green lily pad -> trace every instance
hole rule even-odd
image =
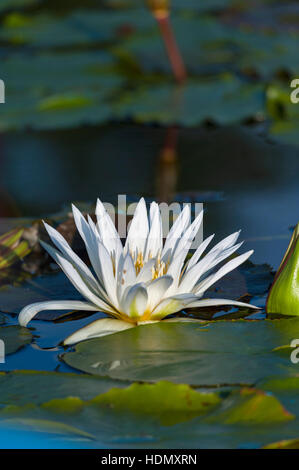
[[[27,431],[43,432],[49,434],[62,435],[65,437],[77,437],[85,439],[94,439],[94,436],[73,426],[63,423],[55,421],[43,419],[17,418],[13,418],[9,419],[0,420],[2,425],[9,429],[15,429]]]
[[[198,385],[233,384],[253,384],[269,375],[284,375],[295,373],[295,367],[288,357],[281,357],[272,351],[276,347],[290,342],[299,332],[299,320],[260,321],[225,321],[213,322],[206,326],[194,323],[160,323],[142,326],[112,335],[79,343],[73,352],[66,353],[62,359],[70,366],[95,375],[109,376],[116,379],[139,381],[151,381],[168,380],[178,383],[186,383]],[[125,357],[122,351],[126,351]]]
[[[225,406],[220,407],[208,421],[211,422],[222,422],[228,424],[250,424],[250,425],[274,423],[288,421],[296,418],[283,407],[276,397],[269,395],[257,390],[244,388],[239,391],[234,392],[224,403]]]
[[[120,119],[130,118],[139,123],[158,123],[166,125],[175,124],[181,124],[189,126],[194,126],[208,120],[221,124],[231,124],[247,118],[260,115],[263,111],[263,87],[259,85],[249,85],[243,84],[237,79],[229,77],[205,82],[191,82],[183,87],[169,86],[163,85],[135,90],[124,95],[115,109],[115,115]]]
[[[14,45],[27,44],[37,47],[43,48],[47,47],[86,46],[96,43],[101,43],[122,38],[122,28],[126,26],[138,31],[142,31],[147,28],[152,28],[155,24],[154,18],[147,12],[142,9],[135,11],[133,16],[130,12],[105,12],[97,10],[76,10],[65,16],[61,17],[44,13],[34,15],[26,14],[12,13],[6,16],[0,32],[0,41],[7,41]]]
[[[221,393],[204,393],[196,391],[185,385],[179,385],[164,382],[153,385],[135,384],[126,389],[113,389],[89,401],[74,398],[54,399],[39,406],[27,405],[23,407],[7,406],[1,410],[0,415],[2,419],[18,428],[18,426],[50,433],[66,433],[75,427],[79,435],[92,437],[97,445],[104,443],[108,447],[162,447],[181,448],[188,441],[188,447],[214,447],[221,437],[222,447],[237,447],[254,439],[256,448],[266,444],[270,441],[281,440],[286,432],[292,437],[296,436],[296,423],[292,416],[282,407],[277,399],[258,390],[241,389],[221,395]],[[171,392],[165,396],[164,391]]]
[[[299,377],[295,376],[293,377],[282,378],[280,377],[270,377],[263,382],[260,386],[262,389],[280,393],[284,393],[291,394],[289,393],[299,392]]]
[[[78,397],[84,400],[90,400],[101,393],[105,393],[112,387],[123,387],[127,385],[125,382],[119,382],[106,378],[105,379],[78,374],[22,370],[24,371],[17,371],[0,374],[0,403],[8,405],[13,404],[17,406],[22,406],[28,404],[34,404],[38,405],[49,400],[66,398],[72,396]]]
[[[296,367],[298,371],[298,365],[293,363],[294,371],[294,375],[287,377],[271,376],[267,378],[258,384],[260,388],[277,396],[283,405],[291,412],[298,415],[299,403],[299,379],[296,375]],[[287,359],[290,360],[290,357]]]
[[[236,62],[240,51],[238,44],[238,37],[240,33],[236,28],[232,33],[232,29],[224,25],[220,21],[205,17],[183,18],[176,15],[172,15],[171,22],[178,45],[189,73],[195,74],[214,74],[223,71],[233,70],[232,63]],[[127,53],[141,68],[144,72],[159,72],[171,74],[171,69],[163,41],[157,27],[151,31],[147,30],[130,36],[118,46],[119,50]]]
[[[281,70],[288,71],[292,76],[296,77],[299,70],[299,65],[298,54],[296,54],[296,46],[298,42],[298,34],[292,34],[285,35],[279,34],[260,34],[253,30],[250,32],[243,32],[240,38],[240,45],[242,46],[244,53],[240,59],[239,64],[239,68],[249,68],[253,69],[260,74],[263,78],[268,79],[272,77],[276,72]]]
[[[0,119],[0,126],[1,130],[24,127],[42,128],[73,127],[84,124],[100,123],[111,119],[111,109],[108,101],[123,83],[123,78],[116,73],[115,67],[115,61],[110,53],[89,51],[88,53],[76,52],[65,54],[39,54],[28,57],[24,54],[14,56],[3,62],[4,70],[2,76],[6,84],[6,93],[8,97],[4,112]],[[30,60],[30,69],[27,65]]]
[[[281,441],[269,444],[263,447],[265,449],[299,449],[299,438],[297,439],[283,440]]]
[[[26,345],[31,343],[32,339],[32,333],[27,329],[22,327],[16,326],[2,326],[0,329],[0,339],[4,342],[5,348],[5,353],[6,355],[14,353]]]
[[[39,0],[1,0],[0,11],[1,12],[5,12],[3,11],[9,10],[13,8],[22,8],[35,5],[39,3],[41,1]]]
[[[197,12],[202,12],[221,9],[230,6],[233,0],[206,0],[203,2],[198,2],[198,0],[184,0],[184,3],[180,0],[171,0],[171,11],[176,10],[180,11],[191,10]],[[104,0],[105,5],[112,8],[133,8],[140,7],[142,1],[138,0]]]
[[[165,381],[155,384],[133,384],[128,388],[123,389],[115,388],[91,400],[91,405],[98,407],[105,406],[111,407],[116,411],[128,411],[143,415],[158,416],[163,425],[172,425],[179,422],[187,421],[192,418],[206,413],[216,406],[220,401],[219,395],[212,393],[202,393],[194,390],[186,385],[177,385]]]

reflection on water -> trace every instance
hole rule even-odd
[[[253,247],[255,251],[254,260],[259,263],[268,262],[277,267],[290,235],[289,228],[298,221],[299,190],[297,180],[299,165],[298,149],[265,141],[253,128],[243,127],[177,130],[127,125],[114,126],[55,132],[28,132],[4,135],[1,142],[0,203],[1,216],[39,216],[55,212],[71,201],[93,201],[99,196],[105,201],[115,201],[117,194],[144,195],[162,200],[171,200],[173,194],[181,199],[178,193],[192,191],[195,199],[202,200],[201,192],[224,191],[224,200],[216,199],[206,203],[205,234],[215,232],[220,237],[242,227],[244,238],[248,240],[246,248]]]

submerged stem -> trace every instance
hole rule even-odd
[[[185,66],[179,49],[177,44],[168,13],[161,14],[157,13],[153,13],[158,23],[160,30],[162,36],[164,41],[170,63],[175,77],[178,83],[182,84],[187,78],[187,74]]]

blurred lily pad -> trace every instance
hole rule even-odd
[[[0,40],[8,42],[18,45],[25,44],[41,48],[48,47],[85,46],[114,40],[122,38],[122,28],[129,27],[134,31],[152,27],[156,24],[151,14],[147,14],[141,9],[135,11],[133,16],[130,12],[105,12],[97,10],[75,10],[68,15],[63,17],[42,13],[34,15],[28,14],[12,13],[6,16],[0,34]]]
[[[127,389],[113,389],[88,401],[73,398],[55,399],[44,403],[40,406],[28,405],[23,407],[9,406],[3,407],[0,413],[2,419],[11,426],[57,434],[70,432],[73,427],[76,434],[94,439],[96,446],[103,442],[110,448],[115,446],[128,448],[165,446],[173,448],[181,448],[187,441],[189,446],[198,448],[199,442],[201,447],[210,447],[221,434],[222,447],[236,447],[255,439],[255,446],[264,445],[272,438],[273,440],[282,438],[284,431],[295,438],[295,420],[281,405],[277,399],[258,390],[241,389],[222,395],[218,392],[205,393],[193,390],[187,386],[162,382],[154,385],[134,384]],[[167,395],[160,395],[165,390],[172,391]],[[146,401],[141,399],[146,396]]]
[[[267,110],[269,115],[273,120],[269,130],[270,137],[275,140],[280,142],[299,145],[298,133],[299,117],[299,104],[293,103],[291,100],[291,94],[297,90],[283,84],[284,83],[273,82],[267,89]]]
[[[183,18],[176,16],[172,16],[171,21],[175,34],[176,38],[189,73],[194,74],[216,74],[227,71],[232,70],[240,52],[237,40],[239,32],[237,28],[233,33],[231,28],[214,19],[205,17],[193,17]],[[164,45],[157,28],[153,31],[147,30],[128,37],[125,41],[118,45],[115,50],[121,52],[126,52],[141,68],[145,72],[159,72],[171,74],[171,69]]]
[[[223,422],[227,424],[264,424],[282,422],[288,421],[296,418],[283,407],[276,397],[267,394],[258,390],[244,388],[231,394],[222,407],[215,411],[214,415],[207,420],[210,422]]]
[[[39,0],[1,0],[0,9],[0,13],[5,11],[8,10],[18,8],[22,8],[30,6],[36,5],[41,1]]]
[[[9,429],[15,429],[27,431],[44,432],[48,434],[62,435],[71,438],[75,436],[82,439],[94,439],[94,436],[75,427],[67,424],[56,421],[43,419],[25,418],[18,418],[2,419],[0,423]]]
[[[50,400],[66,398],[70,396],[75,396],[88,401],[101,393],[105,393],[113,387],[119,387],[119,391],[123,387],[127,385],[125,382],[119,382],[106,378],[104,379],[97,377],[80,374],[49,372],[24,370],[22,371],[17,371],[0,374],[0,403],[6,405],[13,404],[16,406],[23,406],[27,404],[41,404]]]
[[[7,84],[6,93],[8,98],[5,109],[5,113],[0,116],[0,127],[3,130],[23,127],[44,128],[74,127],[82,124],[100,123],[111,119],[111,110],[109,106],[109,100],[117,91],[123,82],[122,78],[114,71],[115,61],[111,55],[105,52],[90,52],[86,54],[78,52],[66,54],[44,54],[27,57],[23,55],[7,59],[5,63],[3,78]]]
[[[228,6],[232,3],[232,0],[205,0],[199,3],[198,0],[184,0],[183,4],[180,0],[171,0],[171,11],[176,10],[180,11],[191,10],[197,12],[201,12],[221,9]],[[104,0],[105,6],[113,8],[133,8],[140,7],[142,1],[138,0]]]
[[[269,444],[263,447],[265,449],[299,449],[299,438],[297,439],[283,440],[281,441]]]
[[[5,353],[6,355],[14,353],[26,345],[31,343],[32,339],[32,333],[27,329],[22,327],[16,326],[2,326],[0,329],[0,339],[4,342],[5,348]]]
[[[133,92],[129,92],[123,96],[116,108],[115,114],[120,119],[130,118],[139,123],[158,123],[166,125],[175,124],[181,124],[189,126],[195,126],[207,120],[220,124],[231,124],[247,118],[261,116],[263,112],[263,87],[259,85],[251,85],[245,84],[231,76],[216,80],[189,83],[184,87],[173,87],[162,85],[149,88],[142,88]]]
[[[143,415],[149,415],[153,417],[158,417],[163,425],[172,425],[179,422],[187,421],[196,416],[205,414],[220,403],[220,397],[215,393],[202,393],[194,390],[186,385],[177,385],[164,381],[153,384],[133,384],[128,388],[123,389],[113,388],[109,391],[91,400],[91,406],[107,406],[112,408],[116,411],[128,411]]]

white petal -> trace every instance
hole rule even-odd
[[[115,333],[129,329],[136,326],[134,324],[115,319],[104,318],[95,321],[88,325],[80,329],[65,339],[64,344],[69,345],[88,339],[99,337]]]
[[[210,264],[209,269],[211,269],[215,266],[221,262],[225,259],[229,257],[234,253],[242,246],[244,242],[242,242],[237,244],[222,251],[218,251],[219,254],[218,254],[216,259]]]
[[[93,230],[87,222],[81,213],[76,207],[77,206],[72,205],[74,220],[77,228],[85,244],[88,255],[93,268],[101,284],[103,280],[102,277],[101,264],[99,259],[98,248],[98,244],[100,240],[99,235],[97,239],[97,237]]]
[[[78,301],[60,301],[49,301],[34,303],[23,308],[20,313],[18,319],[20,325],[25,327],[34,316],[41,311],[48,310],[75,310],[94,311],[98,311],[99,308],[89,303]]]
[[[129,252],[124,256],[122,255],[119,262],[117,277],[117,293],[118,301],[120,302],[122,298],[124,292],[127,288],[132,286],[132,285],[136,284],[136,272],[132,257]]]
[[[161,319],[173,313],[175,313],[185,308],[192,302],[196,301],[196,296],[192,294],[182,294],[180,295],[172,296],[162,300],[154,310],[151,315],[151,320],[156,320]]]
[[[71,262],[78,271],[88,282],[89,287],[96,293],[101,292],[101,288],[99,284],[88,267],[86,265],[74,251],[73,251],[64,238],[58,231],[44,222],[45,227],[51,239],[54,244],[68,261]],[[41,245],[46,249],[52,257],[51,247],[47,244],[41,241]]]
[[[149,283],[146,288],[147,290],[148,297],[148,301],[147,308],[151,310],[155,308],[155,307],[161,300],[172,283],[173,282],[173,278],[169,275],[165,275],[158,278]]]
[[[177,254],[171,262],[168,268],[167,273],[169,275],[173,278],[173,282],[170,287],[167,293],[168,296],[173,295],[177,292],[180,279],[181,270],[183,266],[185,259],[189,249],[187,246],[186,248],[182,249],[180,253]]]
[[[196,235],[202,223],[204,210],[203,212],[203,209],[193,222],[187,229],[178,242],[172,254],[172,258],[183,249],[189,250]]]
[[[169,290],[168,295],[172,295],[178,290],[178,286],[180,281],[181,271],[183,267],[185,259],[193,241],[197,233],[202,222],[203,216],[203,210],[194,221],[188,228],[181,238],[173,251],[167,273],[173,277],[173,282]]]
[[[178,292],[189,292],[196,286],[196,291],[197,289],[196,284],[200,283],[200,279],[208,273],[214,267],[232,254],[241,246],[243,242],[239,244],[220,252],[218,250],[209,252],[204,258],[190,269],[182,278],[181,282],[179,286]]]
[[[201,307],[217,306],[228,305],[232,305],[244,307],[247,307],[255,309],[259,309],[260,308],[247,303],[226,299],[220,299],[217,298],[213,299],[201,299],[197,301],[193,302],[188,305],[188,308]]]
[[[107,312],[114,312],[114,309],[105,302],[98,296],[95,295],[88,287],[84,281],[70,262],[68,261],[61,255],[57,251],[55,260],[59,265],[66,275],[70,281],[81,294],[84,297],[90,302],[98,307],[98,309]]]
[[[211,241],[214,237],[214,234],[212,235],[202,242],[196,250],[192,257],[188,263],[186,270],[186,272],[195,265],[207,247]]]
[[[210,252],[210,253],[215,251],[222,250],[229,248],[233,245],[234,245],[238,238],[240,234],[241,230],[238,231],[230,235],[222,240],[217,244],[216,244]]]
[[[177,218],[174,223],[167,236],[162,253],[162,257],[163,261],[167,261],[179,240],[182,234],[186,229],[190,223],[191,214],[190,213],[190,209],[189,205],[186,205]]]
[[[113,222],[110,216],[101,201],[98,198],[96,207],[97,225],[101,238],[102,242],[110,254],[114,256],[117,262],[123,248],[119,235]]]
[[[144,198],[141,198],[136,207],[133,218],[131,222],[126,241],[125,247],[125,251],[129,251],[135,255],[136,252],[144,254],[145,246],[147,239],[149,230],[149,226],[146,205]]]
[[[144,258],[147,260],[150,257],[157,257],[162,251],[163,238],[162,229],[162,225],[161,216],[158,204],[156,202],[152,202],[150,208],[150,230],[148,236],[145,250],[145,254]]]
[[[121,309],[123,313],[124,313],[133,319],[137,319],[143,315],[146,309],[148,300],[147,290],[143,284],[137,284],[127,290],[124,294],[121,304]]]
[[[116,276],[113,270],[113,265],[111,257],[109,253],[103,244],[100,241],[98,244],[98,250],[101,267],[103,282],[105,289],[112,304],[118,310],[119,306],[116,289]]]
[[[254,251],[252,250],[251,250],[233,259],[228,262],[223,266],[214,274],[213,274],[206,279],[198,285],[198,287],[196,291],[196,295],[202,295],[210,286],[216,282],[225,275],[233,270],[248,259]]]

